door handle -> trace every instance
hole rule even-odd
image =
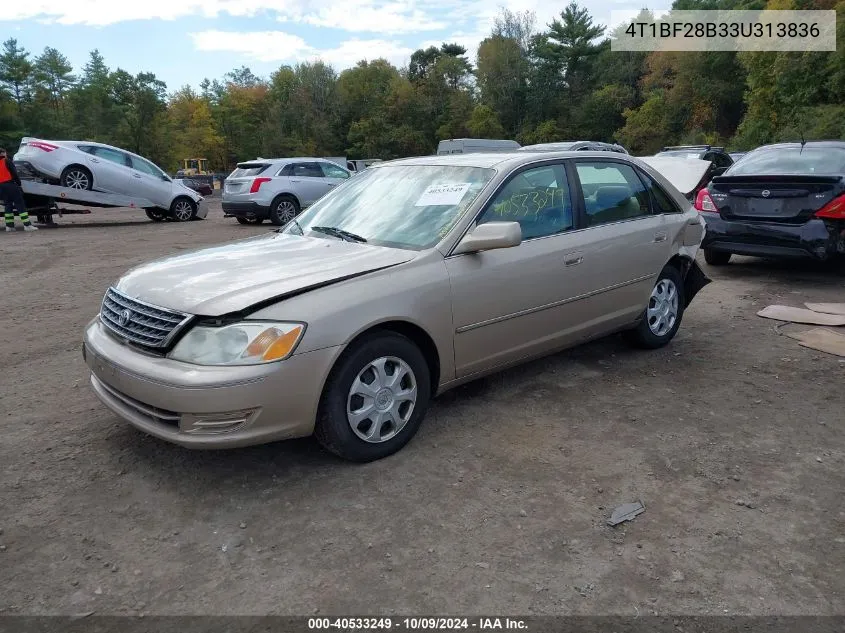
[[[580,264],[583,260],[583,256],[579,253],[572,253],[565,256],[564,262],[566,266],[572,266]]]
[[[664,232],[655,234],[653,242],[662,242],[666,240],[667,238],[667,233]]]
[[[135,173],[133,173],[133,177],[141,179],[143,177],[139,174]]]
[[[90,162],[95,163],[99,163],[100,161],[98,159],[94,158],[89,158]]]
[[[291,182],[302,182],[301,179],[291,178]]]

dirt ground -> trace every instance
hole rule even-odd
[[[0,331],[4,332],[0,366],[0,613],[11,614],[458,614],[845,614],[845,360],[800,347],[754,313],[768,304],[845,301],[845,276],[819,267],[738,258],[728,268],[705,268],[714,281],[696,298],[673,344],[656,352],[632,351],[616,336],[468,385],[438,399],[416,438],[399,454],[374,464],[353,466],[327,455],[310,439],[226,452],[191,452],[143,435],[112,415],[91,392],[80,350],[83,325],[97,313],[103,291],[129,267],[160,255],[264,232],[224,219],[217,204],[206,222],[154,224],[132,210],[99,210],[89,215],[58,218],[61,228],[0,235]],[[604,524],[614,505],[641,499],[647,510],[631,523],[612,529]]]

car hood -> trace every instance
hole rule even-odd
[[[663,176],[677,189],[684,195],[688,195],[693,192],[710,166],[710,161],[692,158],[649,156],[651,157],[640,157],[641,160]]]
[[[258,303],[279,298],[409,261],[417,256],[417,252],[328,239],[274,233],[267,235],[163,258],[132,269],[117,282],[116,289],[130,297],[154,305],[196,315],[217,316],[245,310]]]

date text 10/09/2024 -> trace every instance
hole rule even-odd
[[[511,618],[488,617],[468,618],[418,617],[393,618],[308,618],[308,630],[358,631],[363,630],[405,630],[409,631],[428,630],[528,630],[527,623],[523,620]]]

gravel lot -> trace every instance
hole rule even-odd
[[[416,439],[395,457],[363,466],[337,461],[308,439],[228,452],[191,452],[145,436],[113,416],[92,394],[80,351],[82,327],[96,313],[105,288],[125,270],[152,257],[268,231],[239,225],[214,206],[206,222],[154,224],[133,210],[95,210],[91,215],[57,218],[61,228],[1,235],[0,317],[5,343],[0,350],[0,614],[363,614],[845,614],[845,361],[800,347],[754,313],[767,304],[845,301],[845,275],[818,267],[739,258],[725,269],[704,268],[715,281],[699,294],[672,345],[655,352],[632,351],[616,336],[463,387],[438,399]],[[647,512],[617,529],[604,525],[614,505],[641,499]]]

